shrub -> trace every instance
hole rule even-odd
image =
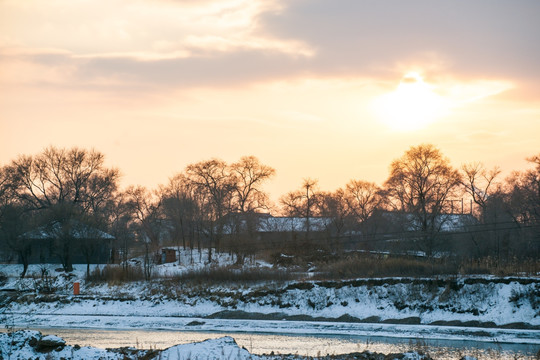
[[[203,284],[212,283],[251,283],[265,281],[276,281],[281,282],[298,279],[298,276],[289,272],[283,270],[265,269],[256,268],[252,269],[236,269],[229,267],[211,267],[187,272],[180,275],[176,275],[170,279],[174,281]]]
[[[113,265],[106,265],[104,268],[96,267],[88,276],[87,274],[86,280],[90,282],[98,282],[117,283],[137,281],[148,280],[145,276],[144,272],[141,266],[130,266],[124,267]],[[151,278],[155,277],[152,273]]]
[[[391,277],[395,276],[420,277],[439,275],[456,274],[458,269],[453,264],[438,260],[407,257],[373,256],[367,255],[356,255],[339,261],[318,266],[319,272],[316,278],[321,279],[337,279],[367,277]]]
[[[536,276],[540,271],[540,261],[536,258],[512,258],[502,261],[494,257],[486,257],[471,259],[466,259],[462,261],[460,268],[460,273],[465,275],[480,274],[490,274],[499,276],[522,275],[529,275]]]

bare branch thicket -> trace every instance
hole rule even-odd
[[[104,155],[94,150],[86,150],[77,148],[65,149],[49,147],[41,153],[34,156],[23,155],[14,160],[9,166],[11,188],[13,197],[27,212],[32,214],[31,218],[36,222],[47,226],[51,229],[52,224],[57,224],[55,229],[61,228],[67,231],[73,227],[75,223],[88,223],[106,226],[109,220],[107,208],[111,205],[110,201],[116,192],[119,178],[119,171],[115,169],[109,169],[104,166]],[[55,244],[54,248],[66,271],[72,271],[71,259],[73,235],[63,231],[49,232],[54,238]]]
[[[193,164],[187,166],[185,171],[186,175],[190,182],[197,190],[201,194],[202,206],[205,210],[204,213],[207,217],[205,223],[207,224],[206,228],[210,242],[208,256],[208,261],[212,262],[212,243],[218,253],[220,250],[220,244],[225,228],[225,215],[231,211],[233,199],[234,184],[229,173],[228,165],[222,160],[218,159],[212,159]]]
[[[486,219],[484,217],[486,209],[488,198],[493,194],[501,191],[501,184],[497,181],[497,177],[500,175],[501,171],[499,167],[495,167],[488,171],[483,164],[479,162],[462,164],[461,170],[463,174],[463,180],[462,184],[467,194],[470,195],[475,204],[480,208],[477,215],[484,223]]]
[[[389,198],[389,202],[394,210],[405,214],[409,214],[413,217],[407,226],[416,228],[422,235],[422,250],[432,257],[434,246],[434,241],[444,222],[442,215],[449,212],[448,200],[460,190],[461,176],[458,171],[451,167],[449,160],[443,156],[439,149],[429,144],[423,144],[409,149],[402,157],[392,162],[390,169],[390,175],[385,185]]]

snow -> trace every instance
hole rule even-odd
[[[252,354],[244,348],[239,347],[233,338],[227,336],[215,339],[211,339],[200,342],[176,345],[163,350],[152,349],[146,350],[140,350],[132,348],[106,349],[107,350],[91,347],[84,347],[64,345],[53,348],[43,349],[39,344],[46,338],[38,331],[24,330],[11,333],[0,333],[0,359],[20,359],[51,360],[72,359],[76,360],[83,359],[96,360],[100,359],[121,360],[137,359],[160,360],[186,360],[190,359],[197,360],[218,360],[225,359],[246,360],[250,359],[257,360],[286,359],[304,359],[308,357],[293,355],[258,355]],[[422,360],[427,358],[416,352],[409,352],[402,354],[394,354],[395,356],[384,358],[393,359]],[[340,358],[350,358],[346,353]]]
[[[79,222],[71,220],[68,229],[70,236],[71,236],[77,239],[97,239],[114,240],[113,236],[102,231]],[[63,229],[61,223],[56,221],[46,226],[43,226],[35,230],[26,233],[20,236],[30,239],[44,240],[53,237],[57,234],[61,234],[67,229]]]
[[[270,216],[266,218],[262,218],[258,225],[257,231],[264,233],[267,232],[286,232],[290,231],[297,232],[305,232],[308,226],[306,218],[296,217],[276,217]],[[331,219],[327,217],[311,217],[309,220],[309,226],[311,231],[325,231],[331,222]]]
[[[75,280],[83,284],[86,274],[87,264],[73,264],[73,271],[71,272],[68,280],[64,281],[65,276],[61,264],[30,264],[28,268],[26,279],[19,279],[19,276],[22,271],[22,265],[16,264],[0,264],[0,272],[8,278],[8,282],[0,286],[0,290],[8,288],[21,290],[28,289],[32,289],[36,279],[40,279],[42,272],[46,270],[49,275],[55,282],[56,287],[65,288],[66,293],[72,291],[70,287]],[[151,269],[154,274],[159,277],[171,277],[188,272],[211,268],[220,268],[234,265],[237,261],[235,254],[212,252],[212,263],[208,263],[208,249],[201,249],[200,253],[197,249],[192,250],[179,248],[177,250],[177,261],[173,263],[168,263],[157,265],[152,265]],[[244,266],[247,268],[271,268],[272,265],[264,261],[247,257]],[[142,258],[135,258],[128,261],[131,266],[141,266],[144,262]],[[102,268],[106,266],[105,264],[90,264],[90,272],[92,272],[97,268]],[[109,266],[121,266],[119,265],[106,265]]]
[[[70,346],[65,346],[60,349],[53,349],[49,352],[39,352],[36,346],[31,343],[35,344],[44,339],[38,331],[23,330],[15,332],[11,334],[5,333],[0,334],[0,358],[5,358],[15,360],[19,360],[37,359],[41,360],[58,359],[67,359],[82,360],[86,359],[91,360],[105,359],[116,360],[120,360],[124,358],[119,354],[110,353],[106,350],[87,347],[83,348],[77,348]]]
[[[538,297],[540,293],[540,280],[533,278],[499,278],[491,276],[430,279],[397,278],[344,281],[340,282],[264,283],[245,285],[188,286],[172,280],[127,283],[119,285],[93,284],[85,282],[86,265],[75,264],[73,273],[69,275],[54,271],[59,265],[30,265],[28,279],[18,279],[21,265],[0,265],[0,272],[9,277],[0,290],[0,322],[13,325],[17,328],[30,327],[34,328],[59,327],[66,328],[167,329],[267,333],[386,336],[390,337],[452,339],[477,339],[481,341],[499,341],[521,343],[540,344],[540,330],[495,328],[487,323],[502,325],[519,322],[540,328],[540,313]],[[197,259],[191,263],[190,252],[180,252],[180,263],[157,265],[154,270],[164,277],[207,266]],[[49,270],[51,286],[56,290],[53,295],[41,295],[37,291],[41,278],[41,268]],[[227,254],[214,254],[215,266],[225,266],[234,263],[234,257]],[[234,320],[211,316],[226,311],[233,312]],[[73,295],[73,282],[81,282],[81,296]],[[257,320],[242,319],[244,314],[260,314]],[[411,324],[382,323],[410,318]],[[454,321],[453,326],[432,325],[433,322]],[[486,323],[482,328],[468,326],[470,321]],[[270,266],[262,262],[251,262],[248,266]],[[337,319],[345,316],[357,322],[342,322]],[[20,291],[13,294],[1,289],[14,289]],[[205,259],[206,253],[201,253],[201,259]],[[299,315],[303,321],[294,321]],[[187,325],[195,321],[200,325]],[[200,256],[195,250],[193,256]]]
[[[249,353],[246,349],[240,348],[232,337],[224,337],[217,339],[213,339],[198,343],[178,345],[168,348],[161,353],[161,359],[166,360],[173,360],[206,359],[210,360],[231,359],[245,360],[250,359],[255,359],[260,358]]]
[[[42,343],[43,342],[46,342],[52,344],[58,344],[65,345],[65,341],[61,338],[55,335],[48,335],[41,338]]]
[[[26,326],[32,328],[72,328],[134,330],[138,329],[155,330],[194,331],[209,332],[285,334],[306,335],[354,336],[422,339],[455,340],[531,344],[540,345],[540,331],[512,329],[482,329],[466,327],[384,324],[322,322],[306,321],[288,321],[217,319],[189,318],[144,316],[91,316],[69,315],[32,315],[14,315],[16,327]],[[187,325],[194,321],[202,323],[202,325]]]

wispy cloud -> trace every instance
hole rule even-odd
[[[299,122],[316,123],[324,121],[324,119],[319,116],[312,114],[307,113],[298,111],[284,111],[279,113],[279,116],[283,117],[284,119]]]

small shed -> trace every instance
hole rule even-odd
[[[161,259],[161,263],[172,263],[176,262],[176,251],[175,249],[167,248],[163,248],[162,250]]]

